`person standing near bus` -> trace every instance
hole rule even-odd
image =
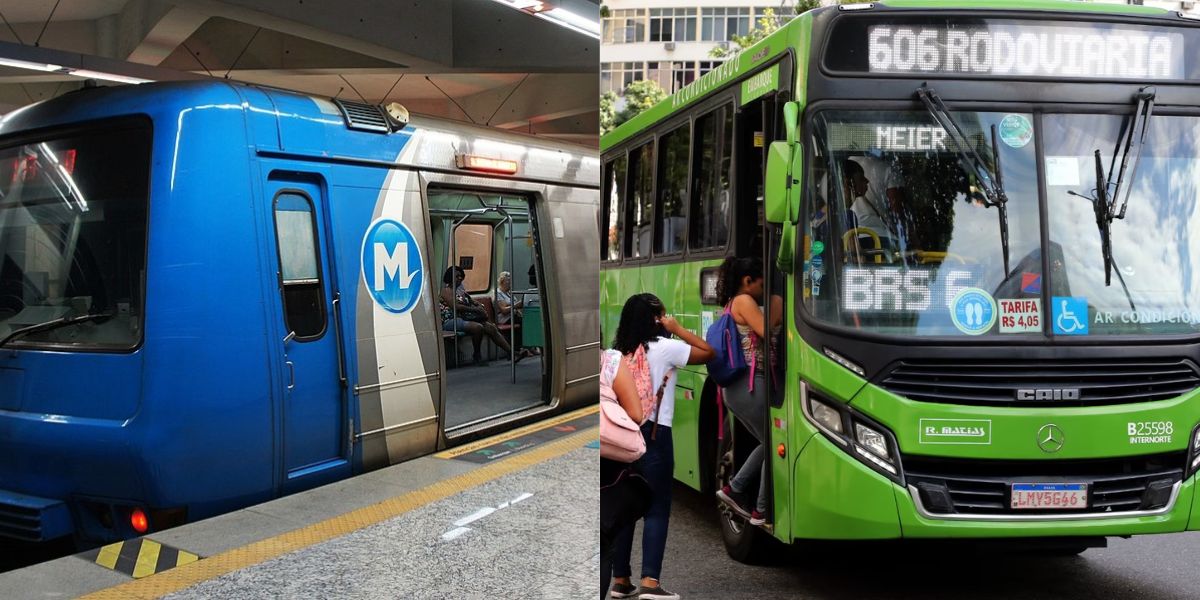
[[[611,557],[614,537],[626,528],[631,526],[648,511],[652,495],[648,483],[632,464],[625,463],[600,456],[600,479],[601,529],[600,533],[601,599],[607,596],[611,577]],[[616,401],[634,422],[640,425],[645,419],[640,398],[631,372],[618,350],[609,349],[601,353],[600,391],[601,401]]]
[[[645,407],[649,396],[651,403],[642,431],[648,450],[635,465],[650,484],[653,496],[649,510],[643,520],[641,581],[638,587],[632,585],[631,558],[634,528],[631,524],[616,536],[612,553],[612,598],[637,598],[641,600],[677,600],[681,597],[664,589],[660,581],[669,522],[674,461],[671,427],[674,405],[677,369],[690,364],[703,364],[715,357],[715,352],[703,339],[684,328],[673,318],[667,315],[661,300],[653,294],[645,293],[631,296],[623,307],[613,345],[631,366],[636,380],[640,382],[638,391]],[[653,400],[661,389],[661,401],[654,407]]]
[[[747,518],[752,525],[764,525],[767,508],[765,446],[766,438],[764,429],[767,409],[765,375],[767,364],[764,358],[766,331],[761,305],[764,297],[764,273],[762,259],[728,257],[721,266],[717,292],[719,303],[728,307],[738,330],[741,348],[747,365],[754,365],[744,376],[723,389],[725,405],[759,442],[730,482],[717,492],[718,497]],[[748,491],[756,476],[760,480],[754,505],[750,505]],[[782,299],[774,299],[773,307],[782,305]],[[778,311],[772,311],[773,327],[777,318]]]

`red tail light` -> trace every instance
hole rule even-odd
[[[130,523],[133,529],[139,534],[146,533],[149,528],[149,524],[147,516],[141,508],[136,508],[131,512],[130,519]]]

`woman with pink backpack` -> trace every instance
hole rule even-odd
[[[632,571],[630,564],[634,527],[632,522],[617,535],[612,549],[612,598],[636,598],[640,600],[678,600],[680,596],[663,589],[660,580],[670,514],[674,460],[671,427],[675,398],[676,370],[688,364],[704,364],[716,355],[706,341],[684,328],[667,314],[662,303],[654,294],[644,293],[631,296],[624,305],[612,347],[621,353],[633,376],[647,421],[640,428],[646,444],[646,452],[634,465],[651,487],[650,506],[643,519],[641,586],[634,586],[631,579]]]

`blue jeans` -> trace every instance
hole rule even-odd
[[[643,519],[642,556],[641,577],[659,579],[661,574],[669,523],[674,461],[671,428],[659,424],[655,439],[651,440],[651,433],[654,423],[648,421],[641,428],[648,449],[636,465],[651,487],[653,496],[649,510]],[[633,543],[634,525],[630,526],[615,537],[612,553],[612,574],[614,578],[631,577],[632,571],[630,564]]]

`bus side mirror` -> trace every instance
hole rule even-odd
[[[792,154],[792,147],[786,142],[771,142],[768,150],[765,193],[765,217],[768,222],[778,224],[788,219],[789,213],[789,181],[791,177],[789,170]]]
[[[787,206],[787,215],[789,223],[798,223],[800,219],[801,198],[803,189],[802,180],[804,157],[804,152],[802,148],[798,146],[792,147],[791,167],[790,171],[792,182],[791,186],[788,191]]]
[[[783,111],[786,134],[786,143],[790,146],[794,146],[796,142],[799,112],[799,104],[794,101],[789,101],[784,104]]]
[[[789,222],[783,224],[778,252],[776,259],[776,266],[779,271],[789,274],[793,273],[794,269],[795,243],[795,236],[796,224]]]

